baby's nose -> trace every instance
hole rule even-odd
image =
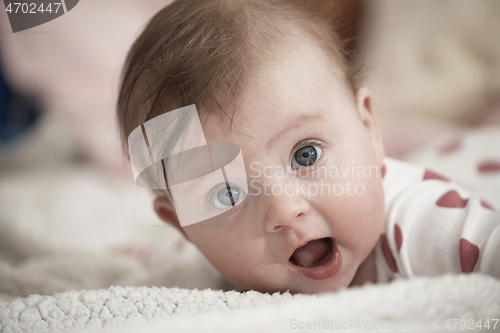
[[[299,218],[303,218],[309,212],[310,206],[307,198],[298,195],[291,191],[290,190],[290,185],[286,188],[289,189],[286,194],[284,191],[280,194],[275,194],[278,192],[270,192],[264,193],[264,196],[260,199],[265,202],[266,212],[267,212],[266,216],[265,225],[266,230],[271,233],[279,232],[286,227],[292,228]],[[285,184],[275,184],[280,186]]]

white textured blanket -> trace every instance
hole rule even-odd
[[[370,285],[359,288],[348,289],[341,292],[314,296],[286,293],[264,294],[252,291],[241,293],[234,291],[195,290],[174,288],[121,287],[115,286],[106,290],[72,291],[46,296],[32,295],[27,298],[10,301],[0,301],[0,331],[5,332],[32,332],[87,331],[122,332],[279,332],[319,330],[331,331],[336,330],[345,331],[354,329],[367,330],[389,330],[411,332],[440,331],[444,332],[457,331],[472,327],[478,330],[479,319],[483,327],[488,319],[489,331],[500,331],[500,281],[482,275],[474,274],[399,281],[384,285]]]
[[[123,184],[90,168],[55,162],[51,160],[51,164],[32,161],[33,169],[14,167],[0,174],[0,332],[72,332],[76,331],[133,332],[263,332],[346,331],[355,328],[400,332],[423,331],[460,331],[488,323],[489,329],[483,327],[481,331],[500,331],[500,322],[494,329],[495,319],[500,319],[500,281],[481,275],[446,276],[393,282],[387,285],[373,285],[345,290],[338,293],[313,296],[282,294],[267,295],[255,292],[213,291],[221,288],[234,289],[227,285],[196,248],[184,240],[171,228],[161,227],[151,208],[151,197],[133,185]],[[162,288],[139,287],[152,285],[166,286]],[[111,285],[136,286],[107,288]],[[48,127],[46,133],[57,133]]]

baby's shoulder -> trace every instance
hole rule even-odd
[[[383,230],[382,252],[391,265],[393,272],[405,277],[424,275],[430,276],[442,274],[479,271],[491,273],[491,262],[482,259],[482,255],[498,252],[497,246],[500,242],[498,235],[500,231],[500,215],[491,204],[473,195],[445,176],[424,167],[385,157],[382,171],[386,206],[386,213]]]
[[[434,171],[421,166],[387,157],[385,157],[382,168],[382,175],[386,206],[386,210],[390,208],[394,201],[411,197],[411,193],[420,192],[426,189],[429,191],[438,191],[450,188],[456,185],[446,176]]]

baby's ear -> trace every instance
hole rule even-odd
[[[183,234],[185,238],[189,240],[189,239],[183,228],[180,225],[173,203],[166,197],[159,196],[155,198],[154,205],[154,209],[157,215],[165,222],[173,226]]]
[[[367,131],[371,138],[378,158],[381,164],[385,153],[383,142],[379,126],[373,109],[372,102],[371,93],[369,89],[365,87],[360,87],[356,92],[356,105],[362,122]]]

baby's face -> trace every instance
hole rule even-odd
[[[234,199],[242,201],[229,211],[204,222],[183,227],[189,238],[224,277],[241,288],[269,292],[289,290],[293,292],[312,293],[337,290],[348,287],[360,265],[371,252],[380,236],[384,214],[384,196],[380,171],[383,155],[376,122],[369,110],[369,99],[357,103],[352,94],[327,70],[328,62],[320,49],[305,45],[275,62],[263,67],[249,84],[239,104],[232,127],[220,117],[212,116],[202,125],[208,142],[226,141],[236,143],[241,148],[247,173],[248,193],[235,193]],[[220,195],[212,195],[214,209],[230,204],[225,199],[226,190],[222,187]],[[236,189],[242,184],[232,183]]]

